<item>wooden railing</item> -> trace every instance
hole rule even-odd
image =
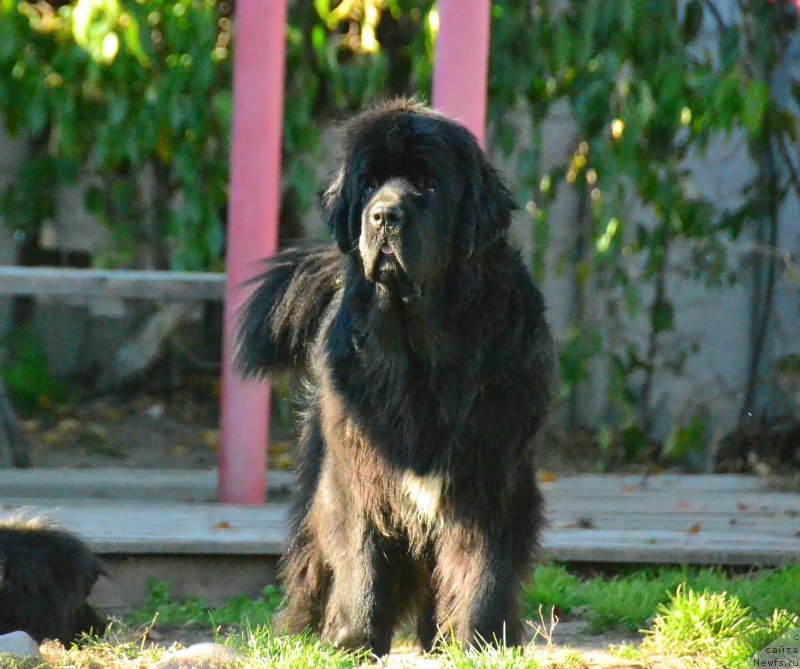
[[[223,300],[226,275],[219,273],[125,270],[72,269],[49,267],[0,266],[0,295],[63,296],[88,299],[113,297],[118,298],[141,299],[175,302],[185,302],[199,300]]]

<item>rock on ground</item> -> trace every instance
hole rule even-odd
[[[42,657],[37,643],[27,633],[20,631],[16,631],[4,635],[0,635],[0,655],[7,654],[20,658],[24,658],[29,657],[38,658]]]
[[[206,642],[192,645],[187,648],[171,652],[166,655],[155,665],[153,669],[224,669],[232,665],[238,656],[231,648],[217,643]]]

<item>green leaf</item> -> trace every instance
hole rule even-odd
[[[6,341],[10,354],[10,363],[2,371],[2,375],[14,399],[29,408],[40,406],[46,401],[64,401],[66,394],[63,386],[54,379],[50,372],[46,353],[43,344],[33,329],[28,326],[14,332]]]
[[[677,459],[685,458],[689,454],[695,454],[700,453],[704,450],[706,439],[706,422],[700,415],[694,415],[687,425],[680,425],[676,427],[668,437],[664,448],[664,452],[666,456]]]
[[[673,328],[674,322],[674,307],[668,300],[662,299],[654,304],[651,311],[651,326],[655,334],[659,334]]]
[[[140,65],[145,66],[149,65],[149,60],[142,47],[139,35],[139,25],[135,18],[129,13],[124,14],[127,23],[124,30],[125,42],[126,48],[138,61]]]
[[[740,92],[740,78],[735,70],[731,70],[714,88],[711,95],[710,107],[715,115],[715,126],[730,130],[734,117],[740,113],[743,102]]]
[[[330,4],[330,0],[314,0],[313,3],[318,15],[322,20],[327,22],[330,16],[331,12]]]
[[[745,92],[742,111],[742,122],[747,129],[754,135],[759,135],[761,131],[764,116],[770,97],[769,89],[766,83],[760,80],[754,80],[749,83]]]
[[[641,308],[642,297],[640,288],[635,283],[631,282],[624,285],[624,298],[627,315],[632,318],[638,315]]]
[[[738,60],[740,56],[740,43],[741,37],[739,28],[734,26],[727,26],[720,34],[720,54],[723,68],[727,68]]]

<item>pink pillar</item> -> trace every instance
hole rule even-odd
[[[433,106],[448,115],[464,124],[477,138],[480,143],[484,144],[490,17],[490,0],[439,0],[438,5],[440,26],[436,44],[433,80]]]
[[[228,503],[263,504],[266,493],[266,452],[269,421],[269,387],[265,382],[242,381],[233,370],[235,315],[247,294],[238,287],[259,270],[258,260],[274,253],[277,247],[281,138],[284,79],[286,0],[238,0],[236,4],[234,68],[234,108],[227,256],[227,273],[224,316],[222,387],[218,495],[219,501]]]

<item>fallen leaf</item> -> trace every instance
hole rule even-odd
[[[170,452],[173,457],[181,458],[185,456],[189,453],[189,448],[186,444],[181,443],[174,445],[170,448]]]
[[[116,407],[114,407],[103,405],[98,408],[98,414],[107,421],[114,422],[118,422],[124,417],[125,413],[123,409]]]
[[[215,524],[214,523],[213,529],[230,529],[231,527],[230,523],[227,521],[221,521]]]
[[[596,529],[596,525],[591,519],[583,517],[575,519],[575,522],[562,525],[563,529]]]
[[[41,429],[41,425],[40,421],[34,420],[25,420],[21,422],[22,427],[25,432],[32,433],[37,432]]]
[[[540,483],[553,483],[556,479],[556,474],[552,471],[547,470],[539,472],[537,478]]]
[[[219,446],[220,438],[220,433],[218,429],[203,429],[200,434],[200,439],[209,451],[217,451]]]
[[[293,469],[295,464],[294,459],[288,454],[278,455],[275,459],[274,457],[273,465],[276,469],[281,470],[288,470]]]
[[[90,424],[86,429],[87,436],[98,441],[105,441],[109,438],[108,431],[104,426],[97,424]]]
[[[290,448],[290,444],[288,442],[279,440],[274,440],[270,442],[268,452],[270,456],[277,456],[287,452]]]
[[[54,431],[49,431],[42,435],[42,440],[46,445],[50,446],[54,446],[63,443],[63,440],[61,435]]]
[[[81,423],[77,420],[73,418],[66,418],[59,421],[56,428],[58,432],[66,436],[75,435],[81,430]]]
[[[688,531],[688,533],[692,535],[697,534],[700,530],[700,524],[696,523],[690,527]]]

